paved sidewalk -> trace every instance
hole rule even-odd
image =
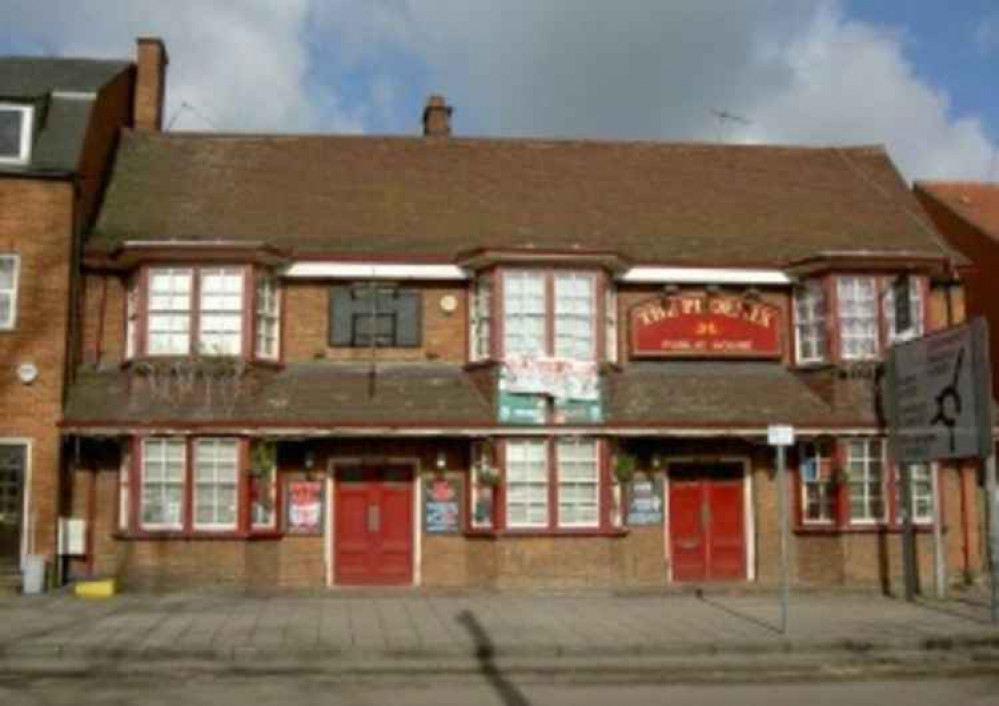
[[[669,658],[724,655],[813,654],[832,652],[872,655],[880,651],[998,650],[999,630],[989,622],[988,606],[978,593],[946,602],[931,601],[909,604],[899,600],[859,594],[805,595],[793,598],[789,635],[778,634],[779,606],[775,597],[763,595],[568,595],[498,594],[438,595],[403,591],[375,594],[350,592],[303,596],[245,597],[188,594],[119,596],[108,600],[86,601],[67,594],[0,601],[0,668],[12,669],[16,663],[76,660],[96,664],[149,663],[158,660],[222,661],[232,663],[286,662],[307,665],[323,660],[367,660],[526,659]]]

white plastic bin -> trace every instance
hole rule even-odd
[[[43,555],[34,555],[26,555],[23,579],[23,593],[26,595],[39,595],[43,593],[45,589],[46,569],[46,557]]]

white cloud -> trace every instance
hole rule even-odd
[[[289,131],[326,129],[356,131],[361,127],[352,113],[327,95],[325,105],[307,92],[306,77],[309,57],[303,38],[310,11],[310,0],[214,0],[202,3],[197,0],[45,0],[16,0],[0,9],[0,24],[17,27],[22,42],[36,45],[41,52],[67,56],[133,57],[136,36],[153,35],[164,37],[170,57],[166,113],[176,129],[212,129],[198,113],[223,129]],[[194,106],[197,112],[180,108],[184,102]]]
[[[711,112],[717,108],[750,118],[752,125],[724,124],[722,133],[731,140],[817,144],[885,143],[908,177],[985,177],[993,146],[978,115],[956,115],[945,92],[915,73],[904,32],[848,19],[840,0],[632,0],[610,3],[573,0],[271,0],[105,0],[9,0],[0,10],[0,24],[17,27],[22,40],[60,54],[131,55],[136,34],[160,34],[166,39],[172,59],[168,84],[169,115],[186,100],[224,129],[359,131],[374,124],[416,124],[421,106],[405,104],[412,97],[412,66],[419,66],[431,84],[419,90],[444,92],[455,106],[456,132],[469,134],[716,140],[719,128]],[[175,127],[204,129],[206,125],[192,111],[179,114]],[[980,49],[996,38],[995,25],[987,23],[978,31]]]

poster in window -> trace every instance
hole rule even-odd
[[[440,534],[456,533],[461,531],[462,480],[460,476],[450,475],[436,475],[424,479],[423,497],[424,501],[424,528],[427,533]]]
[[[287,483],[287,530],[292,533],[307,534],[321,533],[322,529],[323,482],[319,480],[294,480]]]
[[[642,474],[636,474],[630,484],[628,496],[627,517],[627,523],[631,526],[642,526],[657,525],[663,523],[663,483],[661,475],[649,476]]]

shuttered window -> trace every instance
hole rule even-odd
[[[402,289],[392,285],[373,283],[356,283],[351,285],[338,285],[331,288],[329,340],[330,345],[340,347],[419,347],[422,342],[422,297],[418,291]]]

